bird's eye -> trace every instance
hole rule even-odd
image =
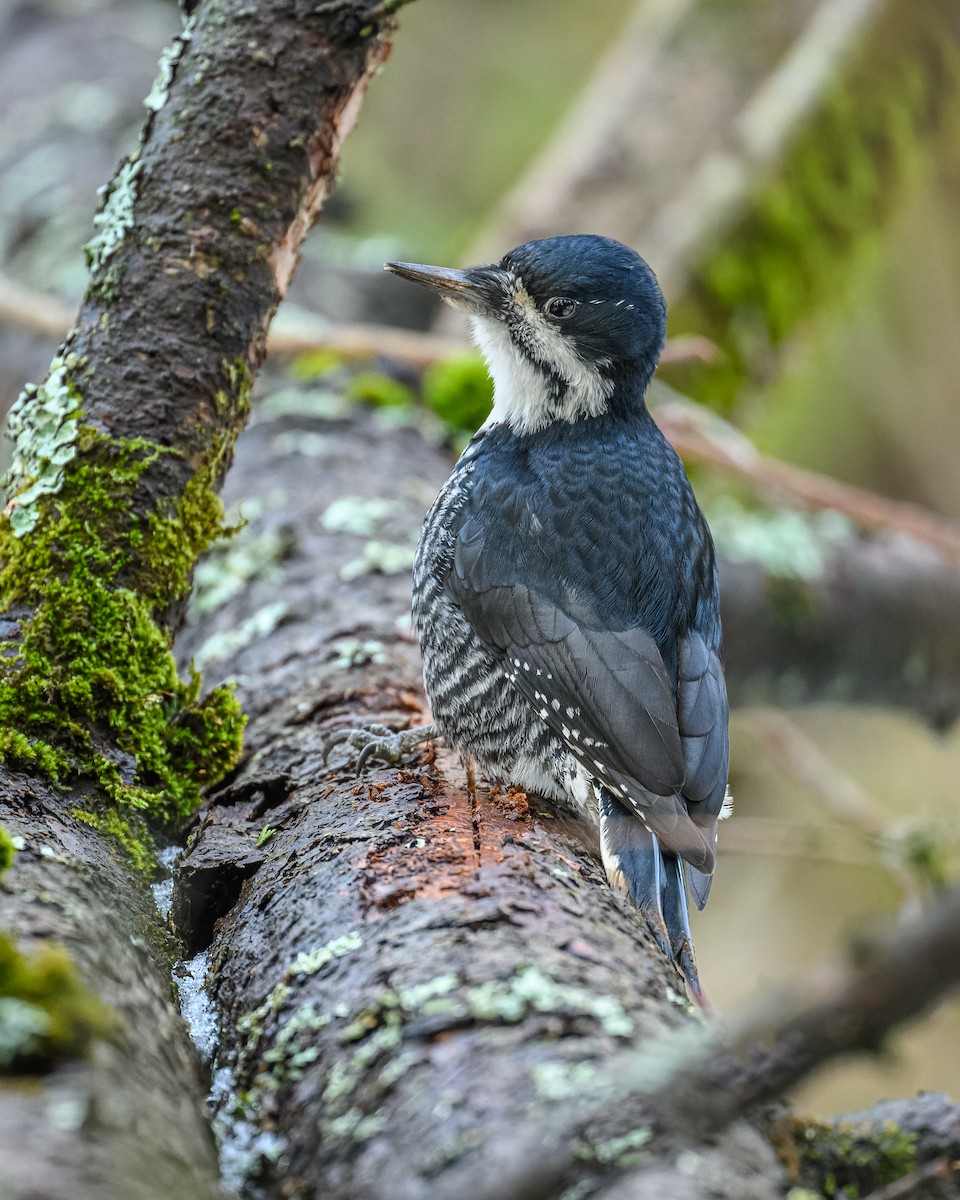
[[[545,305],[544,309],[547,315],[555,319],[567,319],[578,309],[578,302],[568,297],[555,297],[548,300]]]

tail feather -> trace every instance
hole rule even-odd
[[[610,885],[626,892],[644,914],[653,934],[666,957],[677,965],[698,1005],[706,1005],[696,966],[690,930],[683,863],[677,855],[662,851],[657,838],[635,816],[601,787],[598,795],[601,854]],[[703,894],[701,880],[710,878],[690,869],[690,873],[700,877],[690,884],[699,903],[698,889]]]
[[[698,910],[702,910],[705,906],[711,890],[713,875],[704,873],[696,868],[687,865],[685,871],[687,884],[697,906]]]

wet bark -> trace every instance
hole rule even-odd
[[[683,1000],[680,981],[652,944],[642,918],[604,885],[591,834],[534,797],[467,790],[461,766],[449,752],[415,754],[398,768],[374,765],[357,776],[345,749],[324,760],[321,747],[328,731],[377,721],[400,727],[425,722],[415,648],[401,620],[409,604],[408,574],[357,573],[359,563],[381,560],[384,546],[412,546],[423,510],[448,470],[449,459],[408,427],[397,431],[359,413],[349,424],[301,416],[260,423],[246,438],[224,494],[258,513],[230,552],[244,557],[243,539],[282,547],[281,574],[255,580],[184,632],[179,653],[216,660],[218,672],[237,677],[250,720],[245,763],[205,810],[178,870],[173,915],[190,954],[208,954],[210,992],[221,1015],[216,1098],[227,1127],[227,1160],[259,1136],[244,1161],[246,1194],[259,1200],[281,1195],[375,1197],[553,1197],[574,1181],[591,1182],[601,1195],[763,1197],[783,1194],[784,1178],[767,1136],[740,1122],[717,1134],[742,1107],[726,1088],[747,1077],[752,1102],[765,1070],[732,1068]],[[665,1110],[642,1095],[686,1063],[692,1073]],[[266,636],[229,651],[231,630],[254,629],[267,611],[280,623]],[[631,1107],[618,1100],[630,1070],[639,1061],[641,1099]],[[789,1027],[784,1042],[792,1064],[797,1053]]]
[[[303,241],[335,180],[340,145],[352,126],[370,78],[390,52],[384,13],[398,5],[271,3],[251,5],[235,0],[203,3],[173,50],[169,85],[154,89],[153,111],[144,128],[141,148],[111,183],[105,213],[126,186],[135,194],[116,250],[94,244],[91,282],[65,351],[80,358],[86,420],[109,435],[150,440],[177,452],[157,458],[141,485],[143,513],[177,503],[201,464],[213,463],[213,482],[219,485],[230,463],[233,441],[247,417],[248,382],[263,362],[267,329],[289,285]]]
[[[448,470],[448,459],[410,430],[384,432],[368,417],[346,427],[261,425],[246,438],[225,494],[233,500],[270,496],[270,508],[241,538],[283,533],[288,552],[281,581],[256,583],[182,638],[181,653],[202,653],[280,595],[284,621],[269,637],[219,661],[218,670],[237,676],[250,719],[244,765],[207,806],[178,871],[173,915],[192,952],[209,950],[210,989],[223,1018],[217,1063],[233,1070],[221,1111],[242,1113],[227,1142],[228,1158],[244,1121],[271,1138],[248,1168],[249,1196],[468,1197],[500,1195],[503,1182],[522,1176],[534,1132],[616,1091],[614,1066],[629,1050],[655,1045],[671,1030],[701,1028],[682,995],[682,982],[656,948],[640,915],[605,885],[590,835],[535,798],[478,787],[471,797],[455,756],[428,751],[397,768],[375,766],[358,778],[343,750],[322,761],[322,736],[342,724],[417,724],[424,720],[415,646],[396,624],[409,606],[408,574],[350,576],[371,540],[323,528],[332,503],[347,497],[358,516],[385,499],[391,511],[376,540],[411,545],[430,494]],[[749,1128],[739,1127],[709,1155],[719,1197],[773,1197],[780,1172],[769,1146]],[[642,1134],[610,1145],[601,1120],[582,1139],[586,1176],[640,1147]],[[318,434],[325,439],[317,460],[284,458],[273,449]],[[666,1168],[676,1140],[657,1147]]]
[[[89,987],[120,1017],[116,1038],[97,1042],[91,1062],[68,1064],[46,1075],[5,1078],[0,1093],[0,1192],[6,1200],[143,1200],[175,1196],[180,1200],[216,1200],[220,1195],[216,1151],[205,1112],[199,1064],[170,991],[171,942],[160,927],[149,889],[120,864],[96,832],[65,815],[63,792],[0,766],[0,819],[11,834],[22,836],[27,844],[0,886],[0,929],[16,931],[24,950],[49,939],[66,945]]]
[[[92,279],[76,325],[62,352],[82,401],[83,419],[109,445],[162,446],[139,479],[126,526],[172,518],[194,484],[213,496],[231,460],[234,441],[247,416],[249,384],[264,356],[265,332],[295,268],[299,247],[335,177],[340,144],[351,126],[367,84],[389,52],[392,4],[207,1],[170,54],[150,101],[141,147],[108,188],[99,234],[91,251]],[[170,995],[171,944],[144,884],[98,834],[68,816],[75,807],[87,808],[91,783],[65,790],[7,765],[0,767],[0,823],[26,843],[0,889],[0,923],[27,949],[38,939],[56,939],[70,951],[87,983],[118,1015],[118,1038],[99,1044],[91,1060],[56,1070],[42,1079],[17,1078],[0,1091],[0,1192],[17,1200],[140,1200],[221,1196],[213,1140],[205,1115],[196,1056]],[[130,537],[116,585],[137,589],[156,564],[139,561]],[[187,513],[177,526],[184,542],[172,548],[186,568],[211,530],[197,531]],[[165,589],[153,580],[151,596],[168,592],[172,602],[155,617],[172,632],[186,597],[174,581]]]

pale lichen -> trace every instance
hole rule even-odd
[[[2,481],[7,501],[6,510],[14,536],[20,538],[35,528],[39,518],[41,498],[59,493],[63,482],[64,468],[76,455],[79,426],[82,413],[81,396],[69,377],[80,363],[75,355],[53,358],[46,381],[38,385],[28,384],[9,411],[7,433],[14,445],[11,467]]]
[[[294,543],[287,527],[255,533],[248,527],[242,527],[231,537],[216,543],[196,567],[193,588],[187,610],[187,622],[193,623],[203,616],[215,611],[239,594],[256,579],[276,583],[282,578],[281,562],[290,552]]]
[[[180,34],[162,51],[158,65],[158,73],[150,92],[143,102],[145,107],[152,112],[159,112],[165,105],[178,63],[182,57],[187,44],[191,40],[196,21],[196,14],[189,17]]]
[[[707,513],[715,543],[722,556],[734,562],[754,562],[760,564],[768,575],[782,579],[813,582],[823,575],[829,552],[854,535],[853,525],[843,514],[830,510],[814,513],[804,513],[794,510],[764,510],[744,507],[731,497],[719,498],[707,507]]]
[[[370,536],[394,512],[394,503],[381,497],[367,498],[347,495],[339,497],[326,508],[320,519],[321,527],[328,532],[345,533],[361,536]]]
[[[352,931],[325,944],[300,953],[284,971],[279,981],[256,1009],[246,1014],[238,1021],[237,1030],[246,1040],[245,1053],[250,1054],[262,1034],[264,1021],[278,1012],[291,993],[294,982],[314,975],[327,965],[359,948],[362,944],[362,936],[356,931]]]
[[[134,207],[138,192],[138,179],[143,165],[138,157],[127,158],[112,180],[98,189],[98,193],[103,199],[103,204],[92,220],[98,232],[83,248],[88,266],[93,273],[100,272],[125,239],[134,224]]]
[[[362,640],[355,638],[341,638],[331,643],[332,657],[328,660],[332,666],[345,669],[351,669],[387,661],[384,644],[376,640]]]
[[[339,573],[342,580],[348,582],[368,574],[397,575],[408,571],[412,568],[417,546],[413,543],[396,543],[375,539],[366,543],[363,547],[361,556],[351,560],[342,566]]]
[[[604,1077],[602,1067],[596,1063],[587,1061],[550,1061],[535,1065],[531,1072],[531,1079],[538,1095],[544,1099],[553,1102],[562,1102],[577,1098],[605,1095],[609,1089]]]
[[[629,1037],[633,1031],[633,1022],[615,996],[594,992],[555,980],[535,964],[522,964],[507,980],[492,980],[465,990],[465,996],[470,1012],[476,1019],[485,1021],[500,1020],[510,1023],[520,1021],[529,1011],[574,1017],[584,1016],[597,1021],[608,1036]]]
[[[285,600],[278,600],[265,605],[234,627],[211,635],[194,655],[195,666],[200,670],[211,662],[226,660],[252,644],[269,636],[289,614],[290,606]]]
[[[653,1137],[653,1131],[649,1127],[641,1126],[622,1135],[613,1137],[600,1141],[585,1141],[578,1149],[578,1157],[591,1159],[605,1165],[616,1165],[622,1168],[635,1165],[643,1159],[646,1150]]]

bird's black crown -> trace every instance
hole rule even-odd
[[[634,250],[610,238],[593,235],[568,235],[533,241],[517,247],[505,255],[498,266],[520,281],[539,310],[569,338],[585,361],[612,364],[657,362],[666,334],[666,304],[653,270]],[[572,301],[572,306],[557,302]]]

